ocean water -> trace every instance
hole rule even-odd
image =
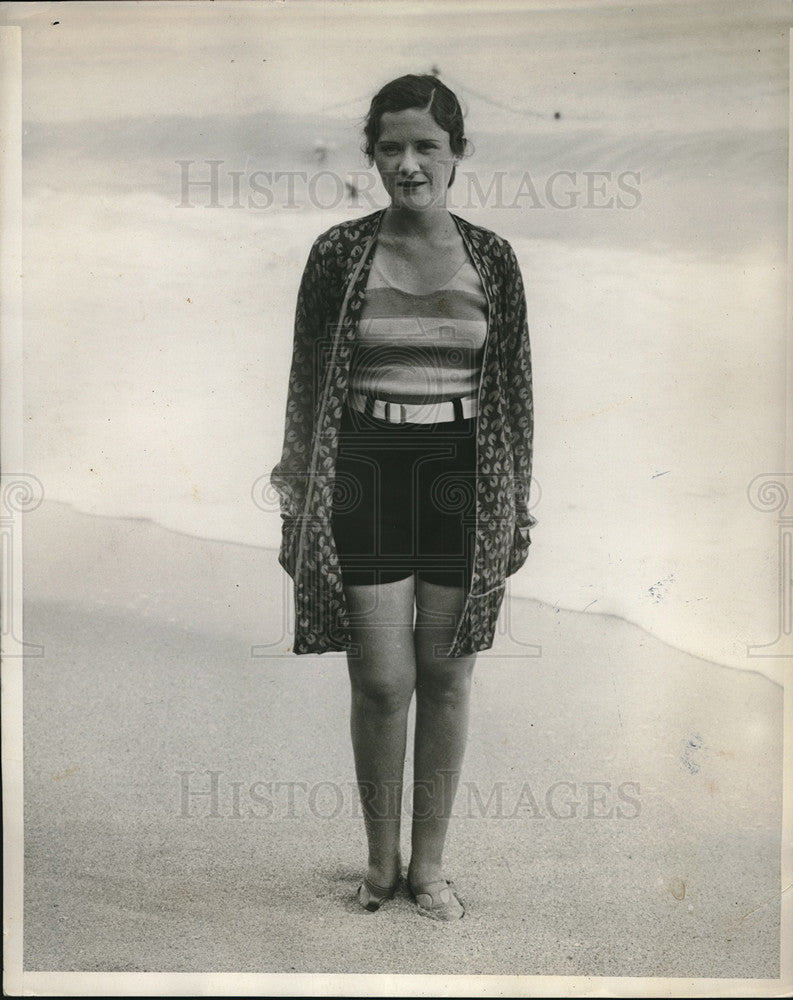
[[[745,648],[777,636],[777,524],[750,504],[746,491],[754,477],[784,469],[787,160],[785,31],[776,7],[743,8],[721,21],[716,5],[696,4],[699,21],[678,4],[670,14],[652,3],[617,41],[610,29],[626,12],[594,4],[584,30],[549,12],[514,36],[515,52],[527,52],[538,39],[555,44],[556,72],[548,46],[539,49],[540,85],[525,93],[513,75],[499,89],[471,64],[465,91],[474,153],[461,164],[451,208],[510,239],[521,263],[529,305],[537,409],[534,512],[538,522],[529,563],[510,583],[512,591],[566,608],[624,616],[681,649],[733,666],[756,668]],[[35,73],[27,95],[25,135],[25,466],[42,481],[46,496],[98,515],[144,517],[195,536],[277,547],[280,521],[265,481],[280,452],[295,295],[313,237],[333,223],[385,203],[359,152],[353,101],[338,112],[307,116],[284,110],[143,114],[47,117],[36,103]],[[218,161],[216,187],[196,183],[212,178],[210,160]],[[354,180],[360,194],[350,199],[343,180]]]

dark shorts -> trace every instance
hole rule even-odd
[[[475,483],[476,453],[475,418],[432,424],[390,424],[345,407],[341,425],[334,492],[333,529],[345,584],[373,584],[394,582],[415,574],[431,583],[469,588],[475,535]]]

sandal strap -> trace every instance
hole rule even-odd
[[[451,883],[445,880],[440,880],[420,886],[411,889],[413,895],[418,903],[426,908],[432,908],[441,905],[447,905],[452,901],[453,895],[453,891]],[[428,897],[429,902],[425,902],[419,897]]]
[[[465,915],[466,909],[464,904],[456,892],[452,881],[446,880],[438,880],[424,885],[414,886],[409,883],[409,889],[421,913],[439,920],[455,920]],[[455,904],[459,909],[455,910]]]

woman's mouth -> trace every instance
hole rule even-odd
[[[410,181],[408,182],[400,182],[399,186],[402,190],[406,192],[410,192],[416,190],[421,187],[425,185],[426,182],[422,181]]]

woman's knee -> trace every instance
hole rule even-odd
[[[470,694],[475,660],[475,656],[454,658],[448,657],[441,661],[436,659],[430,664],[419,664],[417,671],[416,690],[418,699],[430,701],[437,705],[453,707],[467,704]]]
[[[413,668],[400,671],[376,671],[350,663],[349,672],[353,701],[362,707],[382,715],[391,715],[407,711],[415,688],[415,674]]]

